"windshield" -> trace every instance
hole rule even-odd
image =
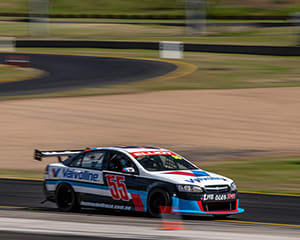
[[[135,157],[137,160],[146,170],[151,171],[159,171],[178,170],[186,170],[197,169],[197,168],[182,158],[176,155],[150,155],[148,156],[143,156]]]

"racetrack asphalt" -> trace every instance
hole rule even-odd
[[[227,219],[234,221],[264,223],[294,225],[300,225],[300,197],[262,194],[240,193],[240,206],[245,209],[245,213],[238,215],[231,216]],[[21,209],[33,211],[53,212],[54,213],[58,211],[54,203],[41,204],[40,202],[44,200],[42,186],[42,181],[25,180],[27,181],[12,179],[0,179],[0,208],[5,209],[10,209],[10,208],[18,210],[18,207],[22,207]],[[185,216],[184,219],[191,220],[213,220],[209,217],[189,216]],[[103,210],[91,212],[95,214],[103,214]],[[123,217],[125,222],[131,220],[126,218],[127,213],[124,213]],[[84,212],[90,214],[91,210],[81,210]],[[108,211],[108,214],[114,214],[113,211]],[[144,218],[143,214],[140,218]],[[122,219],[122,213],[120,217]]]
[[[113,238],[97,237],[80,236],[68,235],[70,236],[66,235],[61,236],[45,234],[33,234],[31,233],[17,232],[1,231],[0,234],[0,238],[3,239],[23,240],[70,240],[78,240],[87,239],[85,240],[93,239],[104,240],[111,239]],[[128,239],[124,239],[122,240],[126,240]]]
[[[30,61],[29,66],[35,68],[43,70],[49,73],[48,75],[40,78],[22,81],[2,83],[0,85],[0,96],[10,96],[47,93],[89,87],[98,87],[115,84],[125,83],[143,80],[160,76],[168,73],[177,69],[176,65],[167,62],[135,59],[88,56],[64,55],[30,54],[21,54],[22,56],[26,56]],[[6,55],[21,55],[19,54],[12,54],[0,53],[0,64],[5,62]]]

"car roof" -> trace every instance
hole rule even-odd
[[[102,149],[115,150],[119,150],[129,152],[127,153],[138,152],[153,151],[157,150],[164,151],[168,151],[167,149],[159,148],[160,147],[144,146],[115,146],[113,147],[109,147],[93,148],[90,150],[98,150]]]

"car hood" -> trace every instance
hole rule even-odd
[[[180,184],[195,185],[202,187],[209,185],[230,185],[233,181],[230,179],[220,175],[202,170],[200,169],[196,169],[198,170],[184,170],[170,171],[156,172],[152,172],[151,175],[158,179],[176,184]]]

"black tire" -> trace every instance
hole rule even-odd
[[[73,189],[70,185],[63,183],[57,187],[55,195],[56,204],[60,211],[67,212],[78,211],[80,208],[80,206],[77,200],[76,194],[75,193]]]
[[[170,196],[168,192],[162,189],[156,189],[152,191],[151,191],[149,195],[147,204],[148,212],[152,217],[160,217],[161,215],[160,208],[163,206],[171,206],[171,200]]]

